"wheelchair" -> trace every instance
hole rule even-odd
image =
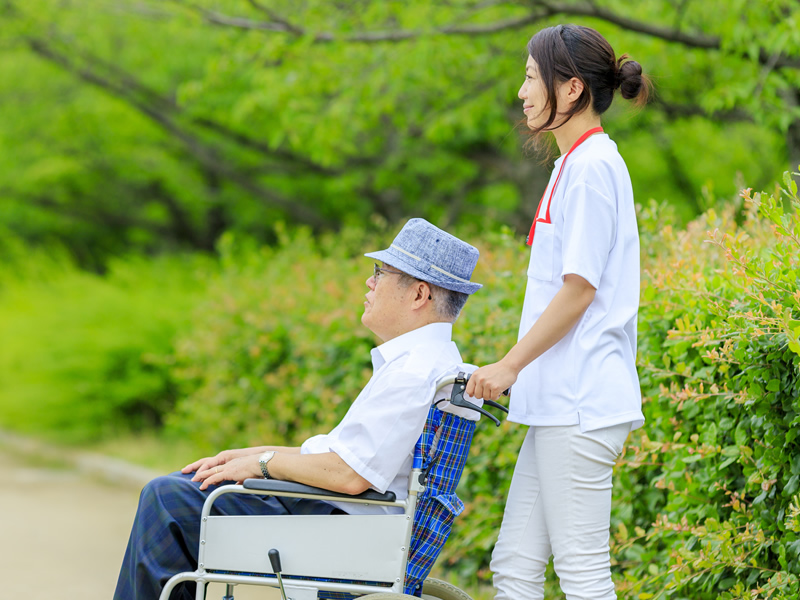
[[[248,479],[241,485],[227,485],[214,490],[206,500],[201,515],[201,528],[197,570],[173,575],[162,592],[159,600],[168,600],[173,589],[182,582],[196,582],[196,600],[205,600],[207,583],[223,583],[226,590],[223,600],[234,600],[234,586],[243,584],[279,588],[283,600],[349,599],[384,600],[419,597],[446,600],[471,600],[469,595],[451,584],[427,577],[449,534],[454,519],[465,508],[455,491],[466,461],[476,422],[448,411],[447,404],[484,415],[499,426],[501,421],[484,408],[489,406],[508,412],[504,406],[487,400],[481,406],[463,398],[468,376],[462,373],[439,378],[422,434],[416,445],[406,500],[398,500],[393,492],[379,493],[370,489],[355,497],[301,484],[277,480]],[[222,495],[231,493],[265,495],[397,507],[399,511],[388,514],[350,515],[288,515],[224,516],[212,514],[213,503]],[[452,392],[438,400],[441,391],[451,384]]]

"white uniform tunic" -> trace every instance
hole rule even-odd
[[[415,445],[422,431],[434,394],[436,381],[445,375],[455,375],[460,371],[471,373],[476,367],[464,364],[455,343],[451,341],[452,325],[448,323],[433,323],[397,337],[372,350],[373,376],[355,400],[342,420],[330,433],[309,438],[301,445],[301,454],[334,452],[378,492],[394,491],[398,500],[406,499]],[[350,514],[395,512],[401,509],[342,502],[331,502]],[[478,419],[477,413],[442,402],[438,408],[474,420]],[[449,397],[452,386],[439,391],[438,398]]]
[[[639,300],[639,243],[632,188],[627,168],[614,143],[605,133],[588,137],[570,154],[551,201],[549,222],[538,222],[533,236],[527,286],[519,333],[520,339],[527,333],[562,286],[564,275],[578,274],[597,289],[594,300],[572,330],[550,349],[522,370],[512,389],[509,420],[532,426],[558,426],[579,425],[583,432],[625,423],[633,429],[642,426],[641,394],[635,366],[636,348],[636,323]],[[537,216],[544,219],[551,190],[564,157],[557,160]]]

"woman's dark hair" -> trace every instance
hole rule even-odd
[[[583,83],[584,89],[581,95],[566,114],[565,122],[590,106],[598,116],[605,112],[611,105],[615,91],[619,88],[624,99],[636,99],[637,105],[647,102],[651,86],[649,79],[643,74],[641,65],[624,54],[617,60],[612,47],[600,33],[588,27],[573,25],[560,25],[544,29],[535,34],[527,44],[528,53],[537,64],[539,77],[546,88],[549,113],[548,119],[542,126],[531,131],[535,136],[552,125],[557,116],[556,84],[567,81],[574,77]]]

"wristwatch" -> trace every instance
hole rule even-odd
[[[262,473],[265,479],[271,479],[268,469],[267,464],[273,457],[277,451],[265,451],[259,458],[259,462]]]

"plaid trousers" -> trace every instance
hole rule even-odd
[[[169,578],[180,572],[196,570],[197,566],[201,511],[208,494],[219,486],[211,486],[205,491],[199,490],[200,483],[191,481],[192,474],[185,475],[179,472],[153,479],[143,488],[114,596],[114,600],[156,600]],[[342,511],[327,502],[308,499],[282,498],[237,494],[226,494],[214,503],[213,514],[228,515],[334,514]],[[177,588],[172,598],[193,600],[195,583],[185,583]]]

